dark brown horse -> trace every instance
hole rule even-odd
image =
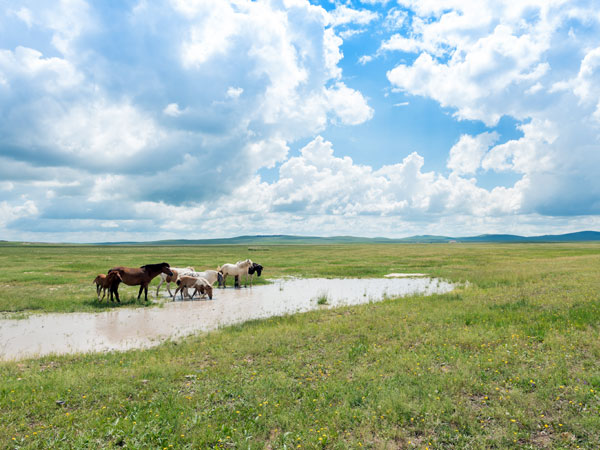
[[[121,276],[122,282],[130,286],[135,286],[140,285],[140,288],[137,299],[139,299],[143,290],[145,291],[145,301],[147,301],[148,286],[153,278],[154,278],[161,273],[164,273],[169,276],[173,276],[173,274],[168,263],[162,262],[164,263],[144,265],[139,268],[120,267],[115,267],[109,270],[109,274],[114,271],[118,272]],[[111,299],[113,291],[119,303],[118,284],[111,286]]]

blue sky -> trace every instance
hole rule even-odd
[[[0,1],[0,239],[75,242],[225,237],[246,234],[347,235],[400,237],[421,234],[464,236],[484,233],[547,234],[600,228],[600,15],[594,1],[528,0],[517,2],[494,0],[276,0],[266,1],[220,0],[94,2],[63,0],[58,2]]]

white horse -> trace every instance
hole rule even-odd
[[[167,275],[168,274],[162,273],[160,275],[160,281],[157,288],[156,295],[158,297],[159,290],[162,284],[166,282],[168,291],[171,298],[173,295],[170,290],[170,283],[176,281],[180,275],[186,275],[190,272],[194,272],[195,269],[192,267],[187,267],[185,268],[170,268],[173,273],[172,277]]]
[[[226,282],[226,278],[229,274],[235,277],[235,287],[239,287],[239,281],[241,276],[245,276],[245,286],[247,286],[248,272],[253,263],[249,258],[244,261],[239,261],[235,264],[224,264],[216,269],[221,273],[223,277],[222,286],[225,287]]]
[[[186,276],[190,276],[198,278],[204,278],[212,286],[217,280],[220,285],[223,280],[223,275],[216,270],[207,270],[203,272],[199,272],[191,271],[185,274]]]

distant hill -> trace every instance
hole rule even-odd
[[[583,241],[595,241],[600,240],[600,232],[592,231],[583,231],[579,232],[571,233],[559,235],[547,235],[531,238],[535,241],[542,242],[560,242]]]
[[[555,242],[575,242],[600,241],[600,232],[592,231],[582,231],[580,232],[557,235],[529,236],[523,236],[504,234],[490,234],[468,237],[454,237],[430,235],[425,235],[396,239],[382,238],[384,237],[369,238],[349,236],[338,236],[328,237],[281,235],[251,235],[228,238],[206,239],[194,239],[164,240],[144,242],[111,242],[97,243],[97,245],[150,245],[169,246],[192,245],[274,245],[297,244],[338,244],[361,243],[449,243],[453,242],[460,243],[510,243]]]
[[[204,239],[198,239],[190,240],[186,239],[153,241],[147,242],[115,242],[97,243],[100,245],[163,245],[167,246],[190,245],[248,245],[303,244],[333,244],[356,243],[377,243],[402,242],[402,239],[372,238],[367,238],[348,236],[320,237],[310,236],[275,235],[251,235],[228,238]]]
[[[483,235],[472,237],[454,238],[460,242],[506,242],[504,243],[517,242],[575,242],[598,241],[600,240],[600,232],[592,231],[584,231],[580,232],[557,235],[527,236],[529,237],[515,235],[495,234]]]

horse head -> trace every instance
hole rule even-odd
[[[239,261],[235,264],[240,268],[251,267],[253,263],[250,259],[247,259],[243,261]]]
[[[170,269],[170,265],[165,262],[161,262],[163,263],[153,264],[149,264],[141,266],[139,267],[148,273],[164,273],[168,275],[169,276],[173,276],[173,272]]]
[[[111,271],[113,272],[108,272],[110,273],[106,276],[111,280],[111,283],[113,283],[116,281],[115,278],[119,281],[117,282],[123,282],[123,280],[120,272],[118,271]]]
[[[161,272],[166,274],[169,276],[173,276],[173,272],[171,271],[170,266],[168,263],[164,262],[160,264],[161,268]]]
[[[251,275],[255,273],[256,273],[259,278],[263,269],[263,266],[257,263],[253,263],[251,267],[249,268],[248,273]]]

